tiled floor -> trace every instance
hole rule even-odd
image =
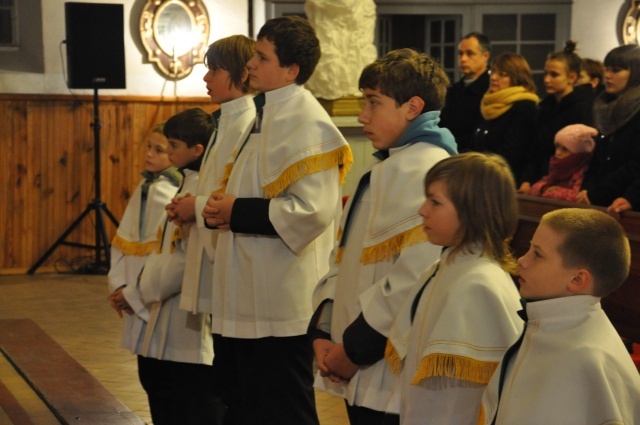
[[[0,276],[0,319],[29,318],[34,321],[118,398],[146,422],[151,423],[146,396],[138,381],[135,357],[119,346],[121,323],[116,313],[107,305],[106,276],[54,274]],[[30,390],[14,373],[11,366],[0,355],[0,375],[7,386],[20,398],[20,402],[29,412],[35,425],[49,425],[57,422],[44,412],[36,413],[45,408]],[[318,391],[316,395],[318,413],[321,425],[348,425],[343,400]],[[0,424],[10,423],[6,417],[0,407]]]

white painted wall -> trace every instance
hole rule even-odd
[[[619,12],[623,6],[629,6],[630,0],[574,0],[572,8],[572,12],[571,35],[572,39],[578,42],[578,49],[577,53],[582,57],[596,59],[602,61],[608,52],[619,45],[616,26]]]
[[[0,93],[68,94],[63,75],[63,69],[66,65],[63,46],[61,55],[60,43],[65,37],[64,10],[64,0],[42,0],[43,29],[45,64],[45,74],[6,71],[0,70]],[[629,0],[574,0],[572,8],[571,31],[571,38],[578,41],[578,52],[581,56],[602,60],[607,52],[619,44],[616,32],[617,19],[621,6],[629,4]],[[139,16],[144,0],[125,0],[117,3],[124,4],[125,16],[125,42],[127,90],[102,90],[100,94],[141,95],[159,96],[162,92],[165,79],[156,72],[152,64],[143,63],[145,52],[134,43],[131,33],[131,28],[137,29]],[[234,34],[248,34],[248,2],[240,0],[203,0],[209,12],[211,25],[210,43],[220,38]],[[191,75],[175,84],[169,81],[164,88],[164,94],[168,96],[204,96],[202,78],[206,71],[204,65],[198,64]],[[256,33],[264,21],[263,16],[271,5],[261,0],[253,0],[254,14],[254,25]],[[73,93],[90,95],[91,91],[74,89]],[[81,0],[87,2],[110,2],[107,0]]]
[[[0,93],[69,94],[63,75],[63,67],[66,68],[65,47],[59,45],[65,38],[64,0],[42,0],[42,14],[44,22],[43,34],[44,44],[45,74],[6,71],[0,70]],[[124,5],[126,81],[127,89],[115,90],[103,89],[99,94],[128,95],[142,95],[157,96],[161,95],[166,80],[156,71],[152,63],[145,63],[146,51],[135,43],[131,33],[132,28],[137,30],[141,11],[145,0],[125,0],[120,2],[95,0],[81,0],[88,3],[116,3]],[[232,0],[202,0],[209,13],[211,27],[209,43],[221,38],[235,34],[248,35],[248,5],[246,1]],[[202,79],[207,70],[203,64],[197,64],[189,76],[177,82],[167,81],[164,90],[164,96],[207,96]],[[73,89],[74,94],[92,94],[92,90]]]

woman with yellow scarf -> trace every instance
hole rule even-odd
[[[504,53],[494,58],[491,64],[490,83],[489,91],[483,96],[480,108],[483,118],[477,128],[471,149],[475,151],[496,153],[504,157],[507,161],[513,173],[517,184],[521,183],[523,170],[536,140],[537,104],[539,100],[528,63],[522,56],[514,53]]]

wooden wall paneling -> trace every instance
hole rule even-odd
[[[15,173],[15,190],[16,200],[10,213],[19,219],[13,225],[13,236],[12,241],[14,252],[16,256],[14,265],[18,266],[21,259],[28,255],[28,242],[33,241],[33,235],[28,233],[27,222],[27,204],[29,201],[29,195],[33,193],[30,189],[33,169],[36,167],[34,149],[33,144],[29,137],[28,109],[25,103],[21,102],[15,104],[13,111],[16,121],[14,121],[14,144],[14,152],[16,160],[12,167]]]
[[[65,231],[95,197],[94,174],[93,96],[0,94],[0,182],[3,186],[0,196],[0,274],[26,272]],[[141,177],[148,133],[155,123],[161,121],[186,108],[199,106],[211,113],[216,108],[207,98],[171,99],[128,96],[100,96],[101,142],[101,198],[116,218],[120,219],[130,197]],[[87,255],[90,261],[94,256],[93,250],[60,245],[37,271],[46,272],[64,268],[63,262]],[[67,237],[67,241],[94,245],[95,215],[92,211],[88,217]],[[108,240],[115,234],[115,227],[107,220]]]

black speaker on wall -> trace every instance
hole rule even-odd
[[[65,8],[68,84],[70,88],[126,88],[125,71],[124,36],[124,10],[122,4],[110,4],[65,2]]]

